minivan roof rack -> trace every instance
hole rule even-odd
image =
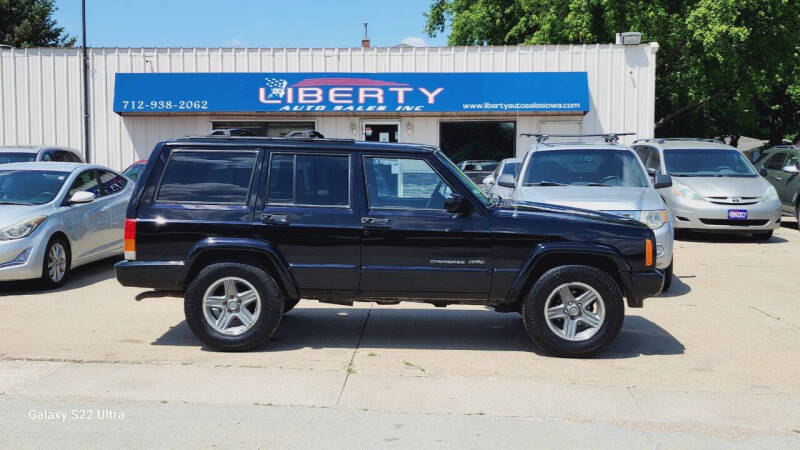
[[[634,142],[651,142],[662,143],[672,141],[688,141],[705,142],[721,144],[726,145],[724,141],[720,139],[712,138],[683,137],[671,137],[669,138],[646,138],[638,139]]]
[[[542,143],[546,141],[550,138],[572,138],[595,137],[602,137],[606,143],[617,143],[619,139],[619,136],[627,136],[636,134],[634,133],[612,133],[590,134],[548,134],[526,133],[521,133],[521,136],[534,137],[537,143]]]

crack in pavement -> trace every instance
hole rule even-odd
[[[759,312],[766,316],[786,324],[796,329],[800,330],[800,325],[798,325],[792,322],[782,319],[781,317],[770,314],[754,306],[750,306],[750,308]]]
[[[354,349],[349,362],[346,369],[346,373],[345,378],[336,402],[336,406],[338,406],[342,397],[350,375],[353,371],[353,364],[356,354],[359,349],[368,321],[370,317],[373,306],[371,303],[365,318],[358,338]]]

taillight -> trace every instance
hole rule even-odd
[[[654,257],[653,244],[651,240],[647,239],[645,244],[646,248],[645,263],[646,266],[650,266],[653,265]]]
[[[136,219],[126,219],[124,229],[124,258],[127,260],[136,260],[136,248],[135,244],[136,234]]]

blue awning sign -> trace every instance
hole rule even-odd
[[[446,112],[471,113],[500,112],[563,112],[584,113],[590,111],[587,72],[494,72],[490,73],[117,73],[115,80],[114,109],[116,113],[219,112],[321,112],[325,113],[382,112],[421,113]]]

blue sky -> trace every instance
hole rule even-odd
[[[363,31],[362,22],[369,22],[370,37],[373,46],[392,46],[409,37],[423,38],[429,45],[446,45],[445,37],[428,38],[422,31],[425,21],[423,14],[432,0],[280,0],[87,0],[87,45],[97,47],[167,47],[217,46],[282,47],[338,47],[359,46]],[[55,20],[70,34],[77,37],[80,46],[81,20],[80,0],[56,0]]]

